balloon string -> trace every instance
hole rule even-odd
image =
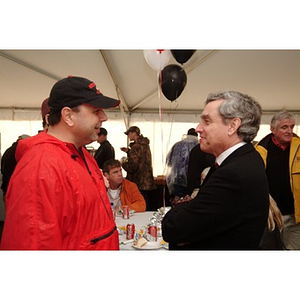
[[[163,135],[163,120],[162,103],[161,98],[162,92],[160,87],[160,83],[161,73],[159,70],[157,74],[158,78],[158,90],[159,108],[159,117],[161,128],[161,142],[162,148],[164,144],[163,143],[164,140]],[[161,158],[162,160],[162,164],[163,166],[165,162],[164,161],[163,150],[162,152]]]
[[[157,74],[158,90],[159,108],[159,117],[161,128],[161,144],[162,150],[161,152],[162,166],[165,166],[165,162],[163,152],[164,143],[163,132],[163,118],[162,105],[162,101],[161,99],[162,93],[160,85],[161,81],[162,72],[158,70]],[[162,197],[163,203],[163,208],[165,208],[165,183],[163,183]],[[163,175],[165,175],[165,169],[164,167]]]

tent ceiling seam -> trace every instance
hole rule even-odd
[[[16,63],[34,71],[50,78],[55,80],[56,81],[60,80],[61,78],[57,76],[45,71],[41,69],[31,65],[21,60],[16,58],[9,55],[8,55],[2,51],[0,51],[0,55],[7,59],[12,61]]]
[[[114,83],[118,97],[121,102],[119,106],[119,108],[121,112],[126,129],[128,129],[128,121],[126,118],[125,111],[128,111],[128,107],[125,99],[120,88],[119,87],[117,80],[114,74],[105,54],[104,50],[99,50],[101,54],[107,68]],[[124,109],[125,106],[125,110]]]

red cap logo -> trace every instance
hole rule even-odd
[[[95,83],[91,82],[93,83],[89,84],[89,88],[92,89],[95,87],[96,88],[96,92],[97,94],[101,94],[101,93],[96,87]]]

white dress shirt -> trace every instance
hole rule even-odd
[[[215,162],[220,166],[225,159],[232,153],[237,149],[246,144],[246,142],[241,142],[237,144],[236,144],[233,146],[229,148],[222,153],[217,157]]]

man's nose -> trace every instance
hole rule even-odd
[[[99,114],[99,120],[102,122],[104,122],[108,120],[108,118],[105,112],[103,111],[102,110]]]
[[[201,121],[197,126],[195,130],[198,134],[199,133],[202,131]]]

